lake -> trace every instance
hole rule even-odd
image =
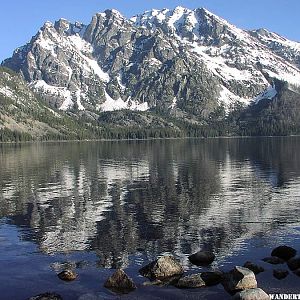
[[[181,261],[187,273],[194,273],[202,269],[189,263],[188,256],[201,249],[215,251],[216,259],[212,266],[203,269],[218,269],[227,271],[250,260],[262,265],[267,271],[257,275],[258,285],[270,293],[300,293],[300,278],[291,273],[286,279],[280,281],[272,277],[273,266],[261,261],[263,257],[270,256],[271,249],[281,244],[286,244],[300,250],[300,137],[295,137],[275,138],[189,139],[175,140],[82,142],[24,144],[20,145],[0,145],[0,298],[4,300],[24,300],[32,296],[49,291],[58,292],[65,299],[118,299],[119,297],[103,287],[104,282],[116,268],[124,268],[137,284],[139,289],[121,299],[232,299],[221,286],[191,290],[180,290],[173,287],[156,287],[142,286],[147,279],[138,275],[139,268],[162,254],[172,254]],[[75,268],[79,276],[74,282],[65,283],[55,275],[66,267]]]

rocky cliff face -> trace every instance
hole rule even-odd
[[[83,111],[99,112],[127,109],[142,111],[153,110],[186,118],[205,119],[221,105],[227,109],[239,102],[248,104],[254,98],[269,87],[273,78],[283,79],[294,84],[300,83],[299,56],[300,43],[289,41],[275,34],[262,30],[248,32],[237,28],[217,16],[202,8],[193,10],[178,7],[173,10],[166,9],[149,11],[128,20],[115,10],[107,10],[94,16],[88,25],[78,23],[72,24],[63,18],[54,24],[47,22],[27,45],[17,49],[11,58],[4,61],[4,65],[22,74],[33,90],[37,92],[52,106],[60,110],[76,112]]]

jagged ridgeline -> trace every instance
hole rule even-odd
[[[242,30],[202,8],[191,10],[181,7],[173,9],[152,10],[128,19],[115,10],[107,10],[92,17],[90,24],[74,23],[61,19],[53,24],[47,21],[35,36],[26,45],[16,49],[12,57],[2,62],[0,85],[1,110],[0,115],[1,140],[61,139],[132,138],[236,135],[275,135],[299,133],[298,109],[300,76],[300,44],[263,29],[248,31]]]

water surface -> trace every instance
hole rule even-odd
[[[269,292],[300,292],[300,279],[293,274],[281,281],[272,278],[272,267],[259,260],[269,255],[272,248],[284,242],[300,250],[300,137],[283,138],[157,140],[153,141],[78,142],[11,145],[0,145],[0,279],[2,283],[0,289],[1,299],[23,299],[47,291],[59,292],[65,299],[115,299],[119,297],[102,287],[105,280],[116,268],[124,268],[138,284],[138,290],[123,299],[230,299],[221,286],[211,288],[184,291],[173,288],[144,287],[142,283],[147,280],[138,275],[138,269],[159,255],[170,253],[180,259],[187,272],[195,272],[200,269],[188,263],[188,255],[200,249],[214,250],[217,258],[211,269],[227,270],[248,260],[257,261],[268,270],[257,276],[259,285]],[[75,267],[80,277],[73,283],[62,283],[55,274],[66,266]]]

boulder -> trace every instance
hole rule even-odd
[[[221,283],[223,277],[221,272],[204,272],[202,273],[194,274],[186,276],[183,277],[179,279],[176,285],[176,287],[181,288],[198,288],[208,286],[216,285],[220,283]]]
[[[205,287],[206,285],[204,281],[201,276],[202,274],[200,273],[198,274],[194,274],[182,277],[183,278],[180,278],[176,285],[176,287],[181,288],[196,288]]]
[[[284,245],[276,248],[272,251],[271,256],[275,256],[280,258],[286,261],[287,261],[295,256],[297,252],[294,248]]]
[[[293,258],[292,258],[287,262],[288,266],[289,267],[291,271],[293,271],[300,268],[300,256],[298,256]]]
[[[46,293],[40,294],[38,295],[30,298],[27,300],[63,300],[63,299],[59,294],[53,293],[49,293],[50,292]]]
[[[211,264],[214,261],[215,257],[214,253],[209,251],[200,251],[196,253],[189,256],[189,259],[192,264],[199,266],[203,266]]]
[[[139,272],[141,275],[152,280],[159,279],[163,279],[179,275],[182,275],[184,271],[182,266],[174,257],[170,256],[163,256],[154,261],[140,269]]]
[[[267,257],[261,260],[263,260],[263,261],[268,263],[271,264],[277,265],[278,264],[283,264],[286,262],[280,258],[275,256],[270,256],[272,257]]]
[[[231,293],[233,293],[239,291],[248,289],[257,288],[257,283],[255,275],[252,271],[246,268],[238,266],[236,266],[236,267],[224,276],[223,285],[226,290]]]
[[[244,265],[243,267],[247,268],[252,271],[255,273],[253,274],[258,274],[262,272],[264,272],[264,268],[249,261],[247,261]]]
[[[249,289],[241,291],[234,295],[233,299],[236,300],[270,300],[270,299],[269,295],[259,288],[252,288],[254,289]]]
[[[76,279],[77,277],[77,275],[75,271],[71,270],[65,270],[61,272],[57,275],[61,280],[68,281],[72,281]]]
[[[132,279],[126,274],[123,270],[119,269],[111,276],[107,279],[104,285],[104,287],[116,292],[119,293],[125,294],[130,292],[136,289],[136,286]]]
[[[288,276],[289,272],[288,270],[279,269],[275,269],[274,271],[273,269],[273,276],[278,279],[280,280],[286,278]]]

